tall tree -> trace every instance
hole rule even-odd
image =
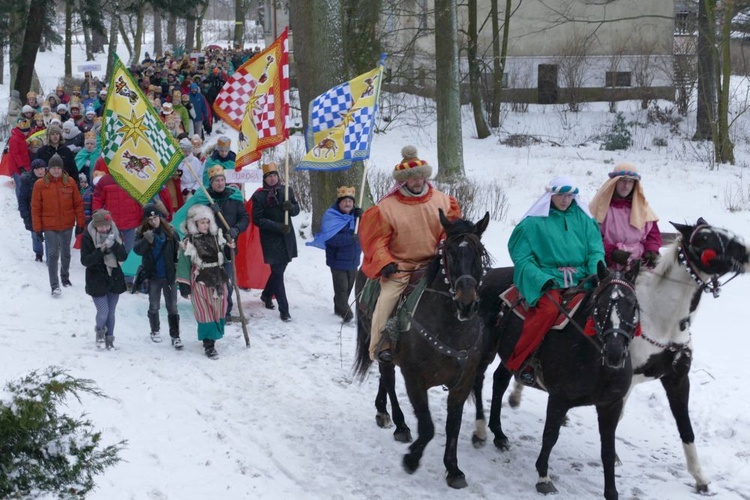
[[[491,132],[486,120],[482,103],[481,86],[481,69],[477,56],[478,38],[479,34],[478,25],[477,0],[468,0],[468,44],[467,55],[470,85],[470,99],[478,138],[483,139],[490,136]]]
[[[177,17],[174,12],[170,12],[168,17],[167,24],[167,44],[170,50],[174,51],[177,45]]]
[[[722,7],[723,16],[720,34],[720,65],[719,80],[717,81],[718,97],[717,119],[714,133],[715,153],[716,161],[720,163],[729,163],[734,164],[735,160],[734,153],[734,145],[730,137],[729,106],[731,67],[731,57],[730,52],[732,29],[732,19],[735,13],[735,7],[734,0],[725,0]]]
[[[65,15],[65,41],[64,64],[64,75],[66,79],[72,78],[72,32],[73,10],[73,0],[66,0],[64,9]]]
[[[154,56],[163,54],[163,50],[162,21],[162,15],[161,11],[158,7],[154,6],[153,9],[153,22],[154,44]]]
[[[457,21],[457,7],[456,0],[435,0],[435,42],[436,92],[438,164],[439,168],[437,179],[444,181],[449,181],[464,175],[460,94],[460,81],[457,38],[458,34]]]
[[[192,52],[195,46],[195,32],[196,24],[194,12],[194,7],[192,4],[185,17],[185,40],[184,44],[185,50],[188,53]]]
[[[196,20],[196,30],[195,35],[196,41],[196,45],[195,47],[197,51],[203,51],[203,21],[207,12],[208,8],[208,1],[206,1],[201,8],[200,12]]]
[[[717,66],[716,61],[715,31],[716,27],[715,18],[715,0],[699,0],[698,19],[698,44],[697,55],[698,79],[696,122],[696,129],[693,140],[704,140],[711,139],[716,107],[716,70]]]
[[[233,41],[234,46],[244,47],[244,34],[245,12],[245,0],[235,0],[235,21]]]
[[[341,40],[344,22],[344,0],[289,0],[290,23],[296,41],[294,52],[303,122],[307,124],[307,111],[310,103],[316,96],[354,76],[347,74],[344,50]],[[336,197],[337,186],[345,185],[359,188],[363,173],[363,164],[357,163],[351,169],[334,172],[311,172],[310,177],[313,212],[312,230],[318,232],[323,214]]]
[[[34,68],[38,51],[42,40],[42,35],[44,28],[44,23],[40,22],[27,22],[20,51],[16,62],[19,64],[14,84],[14,88],[23,96],[30,90],[32,83],[34,72]],[[45,12],[48,6],[48,0],[31,0],[26,18],[30,20],[40,20],[45,18]]]

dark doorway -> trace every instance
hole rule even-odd
[[[558,66],[549,64],[540,64],[538,67],[538,104],[554,104],[558,102]]]

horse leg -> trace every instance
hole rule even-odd
[[[545,425],[543,435],[542,448],[535,465],[539,476],[536,485],[536,490],[540,493],[547,494],[558,492],[548,475],[548,463],[551,452],[559,436],[559,432],[564,418],[569,408],[568,403],[561,397],[550,395],[548,400]]]
[[[390,415],[387,410],[387,403],[388,389],[386,385],[384,370],[381,363],[380,370],[380,376],[377,395],[375,400],[376,414],[376,423],[381,428],[390,428],[392,424]]]
[[[381,379],[385,381],[386,388],[388,397],[390,398],[393,421],[396,426],[394,433],[394,439],[399,442],[407,443],[412,441],[410,429],[405,422],[405,418],[400,406],[396,392],[396,383],[395,366],[391,363],[380,363]]]
[[[417,429],[418,435],[417,439],[409,447],[409,452],[403,457],[403,467],[407,473],[412,474],[418,469],[420,460],[427,445],[434,436],[434,427],[429,409],[428,396],[426,388],[420,387],[414,387],[414,383],[410,384],[409,379],[405,377],[407,389],[407,393],[414,410],[418,423]]]
[[[502,398],[508,386],[512,376],[511,372],[501,363],[495,371],[493,375],[493,384],[489,426],[495,437],[493,442],[497,448],[503,451],[509,450],[509,440],[502,430],[501,418]]]
[[[523,390],[525,386],[519,381],[514,381],[514,387],[510,394],[508,398],[508,402],[511,408],[516,408],[520,406],[522,395]]]
[[[615,434],[619,419],[623,406],[623,399],[617,401],[606,405],[597,405],[598,422],[601,444],[601,456],[603,468],[605,488],[604,489],[604,496],[606,500],[618,500],[618,494],[615,482],[615,463],[616,459],[615,438]]]
[[[703,474],[694,442],[695,438],[689,415],[689,399],[690,383],[688,374],[681,375],[670,374],[661,378],[660,380],[666,392],[667,398],[681,438],[689,472],[696,481],[695,490],[700,493],[707,493],[709,483]]]
[[[473,387],[473,391],[476,411],[475,424],[475,430],[472,436],[472,443],[475,448],[481,448],[486,444],[487,430],[487,424],[484,412],[482,397],[482,393],[486,366],[484,369],[481,365],[477,371]]]
[[[460,388],[454,389],[449,392],[447,404],[447,416],[445,428],[446,432],[446,442],[444,454],[444,462],[447,472],[446,480],[448,485],[453,488],[458,489],[465,488],[467,484],[464,473],[459,469],[457,461],[457,448],[458,438],[462,421],[464,402],[467,396],[468,391]]]

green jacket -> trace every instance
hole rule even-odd
[[[581,280],[592,274],[596,273],[597,263],[604,260],[604,251],[601,234],[595,220],[588,216],[575,202],[564,212],[552,207],[548,217],[531,216],[521,221],[513,231],[508,244],[509,252],[515,266],[514,275],[514,282],[524,297],[531,306],[535,306],[543,294],[542,286],[552,278],[556,283],[554,288],[565,288],[577,285]],[[571,268],[566,274],[563,268]],[[565,274],[569,280],[566,285]]]
[[[173,101],[173,110],[179,114],[181,119],[181,122],[186,133],[190,132],[191,119],[190,121],[189,111],[180,103],[175,104]]]

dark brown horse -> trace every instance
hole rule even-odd
[[[479,284],[489,263],[489,257],[480,239],[489,222],[489,214],[475,224],[461,219],[449,222],[440,210],[440,220],[446,232],[446,238],[440,245],[439,253],[429,264],[426,271],[427,286],[413,315],[409,315],[410,328],[402,333],[394,347],[394,363],[401,368],[407,391],[418,421],[418,436],[403,459],[403,467],[409,474],[416,471],[425,448],[434,435],[434,427],[428,406],[428,388],[443,385],[448,388],[446,430],[446,444],[444,456],[448,486],[461,489],[467,485],[464,474],[457,465],[457,445],[464,403],[471,392],[477,369],[488,345],[477,313],[479,304]],[[354,371],[362,380],[367,374],[371,363],[369,351],[371,316],[361,308],[363,277],[360,272],[356,287],[358,339]],[[391,395],[397,427],[396,440],[409,441],[411,436],[395,397],[395,373],[393,365],[381,365],[381,388],[377,404],[379,425],[386,424],[385,397],[386,392]]]

